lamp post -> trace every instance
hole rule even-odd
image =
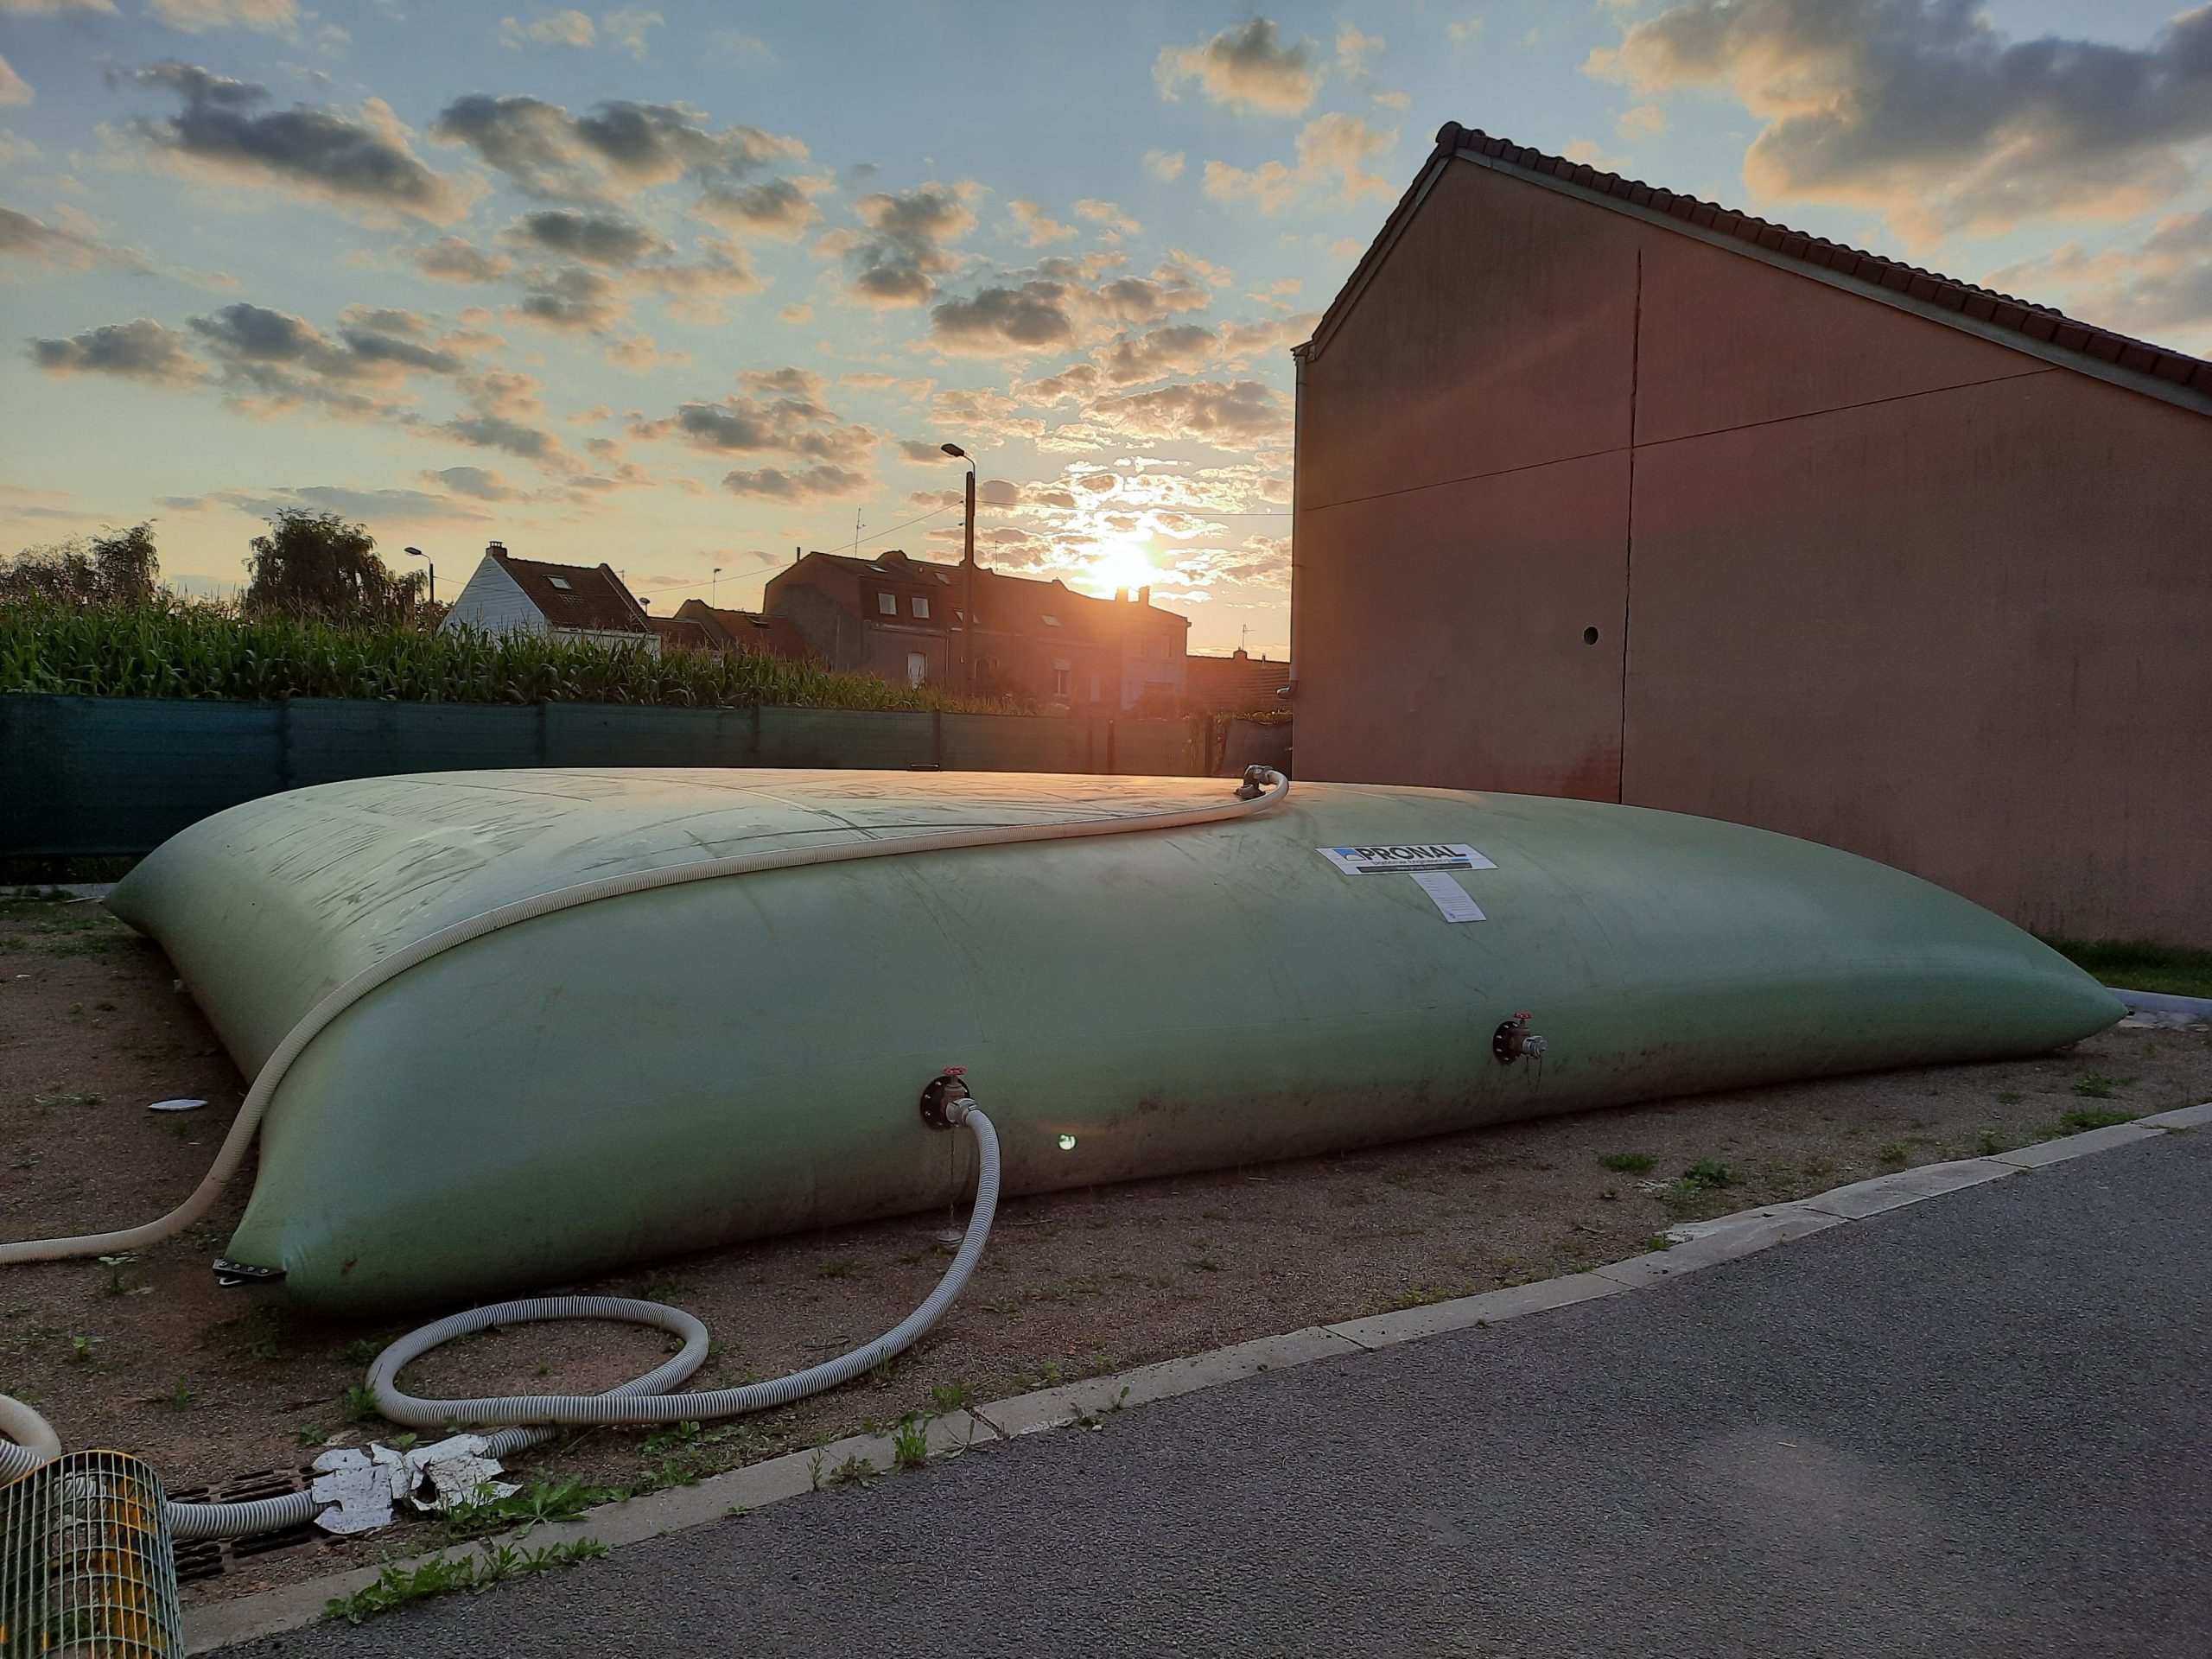
[[[409,546],[403,550],[409,556],[424,559],[429,573],[429,590],[428,598],[429,605],[435,606],[435,563],[419,548]]]
[[[718,605],[718,579],[724,567],[713,567],[710,581],[710,607]]]
[[[974,587],[976,484],[976,469],[973,459],[959,446],[947,442],[940,446],[944,453],[967,464],[963,563],[963,688],[972,696],[976,679],[973,640],[978,620],[974,604]]]

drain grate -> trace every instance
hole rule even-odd
[[[258,1556],[308,1545],[327,1544],[336,1541],[309,1522],[280,1530],[243,1538],[176,1540],[172,1546],[178,1582],[182,1585],[216,1578],[242,1562]],[[282,1497],[307,1489],[314,1478],[311,1470],[264,1471],[233,1477],[208,1487],[177,1488],[169,1495],[175,1501],[188,1503],[235,1503]]]

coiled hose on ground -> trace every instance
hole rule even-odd
[[[525,1299],[471,1310],[429,1325],[393,1344],[372,1366],[368,1379],[384,1416],[410,1427],[510,1424],[489,1441],[491,1455],[505,1455],[547,1437],[548,1427],[703,1421],[779,1406],[845,1382],[908,1346],[938,1321],[958,1294],[984,1248],[996,1205],[1000,1157],[995,1130],[983,1113],[963,1101],[946,1112],[976,1136],[981,1155],[976,1205],[953,1262],[928,1299],[893,1331],[842,1357],[777,1380],[690,1395],[664,1392],[695,1372],[707,1354],[707,1331],[695,1318],[661,1304],[597,1296]],[[281,1041],[257,1075],[210,1171],[181,1205],[151,1223],[104,1233],[0,1244],[0,1264],[85,1257],[139,1249],[177,1233],[207,1213],[240,1166],[280,1083],[313,1038],[362,997],[424,960],[512,925],[603,899],[724,876],[913,853],[1121,834],[1219,823],[1267,810],[1287,796],[1290,780],[1273,769],[1251,767],[1231,804],[1077,823],[995,826],[740,855],[615,875],[514,901],[434,931],[363,969],[325,995]],[[448,1402],[424,1401],[398,1391],[394,1379],[412,1359],[454,1338],[496,1325],[564,1319],[607,1319],[651,1325],[681,1336],[684,1347],[656,1370],[604,1395],[519,1396]],[[171,1528],[179,1538],[241,1536],[302,1523],[318,1511],[308,1492],[238,1504],[169,1504]],[[59,1438],[41,1415],[19,1402],[0,1395],[0,1483],[15,1478],[60,1454]]]

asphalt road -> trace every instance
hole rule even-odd
[[[1315,1655],[1617,1656],[2212,1656],[2212,1132],[2169,1136],[1967,1190],[1644,1290],[1378,1353],[1319,1363],[1116,1415],[1101,1430],[1043,1434],[857,1491],[835,1491],[638,1547],[550,1580],[408,1610],[357,1630],[323,1625],[233,1653],[481,1659],[486,1656]]]

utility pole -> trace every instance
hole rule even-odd
[[[961,677],[963,689],[972,696],[976,688],[976,667],[973,641],[977,621],[974,601],[976,471],[973,460],[959,446],[948,442],[939,446],[945,454],[967,461],[964,503],[963,551],[962,559],[963,671]]]

